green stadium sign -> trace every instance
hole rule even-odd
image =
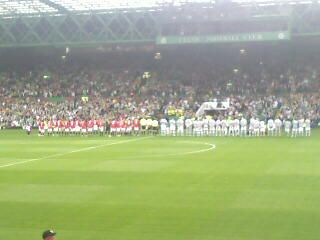
[[[221,43],[244,42],[254,42],[273,41],[277,41],[290,40],[291,36],[290,31],[282,31],[280,32],[257,32],[253,33],[233,34],[220,35],[198,36],[163,36],[157,37],[157,44],[161,45],[180,44],[186,44],[209,43]]]

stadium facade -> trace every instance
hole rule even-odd
[[[311,0],[251,1],[238,0],[220,1],[134,1],[130,4],[122,1],[100,1],[44,0],[16,1],[2,1],[0,9],[0,47],[54,46],[94,46],[108,44],[119,44],[124,43],[135,44],[139,43],[160,45],[167,44],[213,43],[228,42],[267,41],[281,41],[298,40],[302,38],[318,38],[320,34],[320,2]]]

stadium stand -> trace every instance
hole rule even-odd
[[[169,118],[183,116],[192,119],[203,102],[219,98],[229,98],[230,108],[226,111],[219,113],[221,117],[254,116],[265,121],[269,118],[279,117],[283,119],[295,117],[306,117],[311,119],[313,126],[317,126],[319,121],[319,96],[318,92],[320,75],[318,42],[319,2],[291,1],[284,0],[280,4],[272,0],[257,1],[177,1],[135,1],[132,5],[125,2],[116,4],[112,1],[99,5],[97,1],[48,0],[44,1],[3,1],[3,5],[0,9],[0,26],[3,30],[0,35],[1,54],[6,57],[1,59],[0,119],[2,127],[23,127],[28,119],[32,119],[36,122],[40,119],[75,119],[102,118],[108,122],[121,116],[140,118],[147,117],[159,119],[165,116]]]
[[[240,114],[247,117],[255,116],[262,119],[281,117],[282,119],[303,116],[310,117],[315,127],[320,120],[320,101],[318,92],[320,76],[317,58],[306,60],[303,55],[290,61],[278,57],[276,51],[264,56],[264,60],[257,61],[259,54],[243,53],[230,50],[228,55],[228,51],[221,49],[224,53],[224,58],[214,58],[221,53],[216,50],[205,54],[203,49],[187,50],[183,48],[171,53],[164,51],[162,60],[153,60],[152,64],[148,66],[150,56],[136,57],[135,64],[131,64],[131,56],[135,57],[135,53],[125,54],[117,59],[118,68],[114,68],[114,62],[109,65],[101,63],[101,59],[96,59],[97,63],[85,67],[81,61],[76,62],[71,59],[68,63],[52,64],[39,67],[37,63],[28,67],[24,70],[6,71],[1,72],[0,109],[2,126],[10,127],[23,126],[26,119],[73,118],[102,118],[110,121],[120,116],[161,118],[162,116],[175,117],[182,115],[189,118],[194,116],[201,103],[218,97],[225,97],[230,98],[231,108],[223,115],[236,117]],[[143,69],[150,70],[150,78],[144,80]],[[232,54],[239,58],[232,62]],[[87,97],[89,101],[82,98]]]

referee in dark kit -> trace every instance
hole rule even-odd
[[[42,236],[43,240],[55,240],[56,232],[55,232],[52,230],[47,230],[43,232]]]

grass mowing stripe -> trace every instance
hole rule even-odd
[[[9,164],[0,165],[0,168],[5,168],[13,166],[18,165],[24,164],[37,161],[44,160],[51,158],[62,156],[69,154],[81,152],[86,151],[88,151],[102,147],[115,145],[122,144],[130,142],[138,141],[150,138],[152,137],[144,137],[142,138],[132,139],[114,142],[90,147],[83,148],[64,153],[60,153],[43,157],[39,158],[31,159],[23,161],[8,163]]]
[[[315,130],[310,138],[271,138],[167,137],[156,137],[140,141],[89,150],[28,164],[0,169],[0,240],[15,240],[21,238],[25,240],[40,239],[42,230],[52,228],[58,232],[58,239],[97,240],[113,239],[118,240],[208,240],[212,239],[221,240],[310,240],[317,239],[320,233],[319,227],[320,217],[320,195],[317,190],[320,186],[320,131]],[[1,161],[0,165],[28,158],[39,158],[58,153],[64,153],[74,150],[106,144],[101,137],[40,138],[35,134],[28,136],[20,131],[3,130],[0,139],[12,139],[19,142],[26,141],[25,145],[16,145],[14,141],[0,144],[0,157],[9,159]],[[150,155],[184,153],[208,148],[199,142],[212,143],[218,147],[214,150],[197,154],[156,157],[146,157]],[[114,142],[132,139],[131,137],[111,138]],[[186,141],[200,143],[195,144]]]

